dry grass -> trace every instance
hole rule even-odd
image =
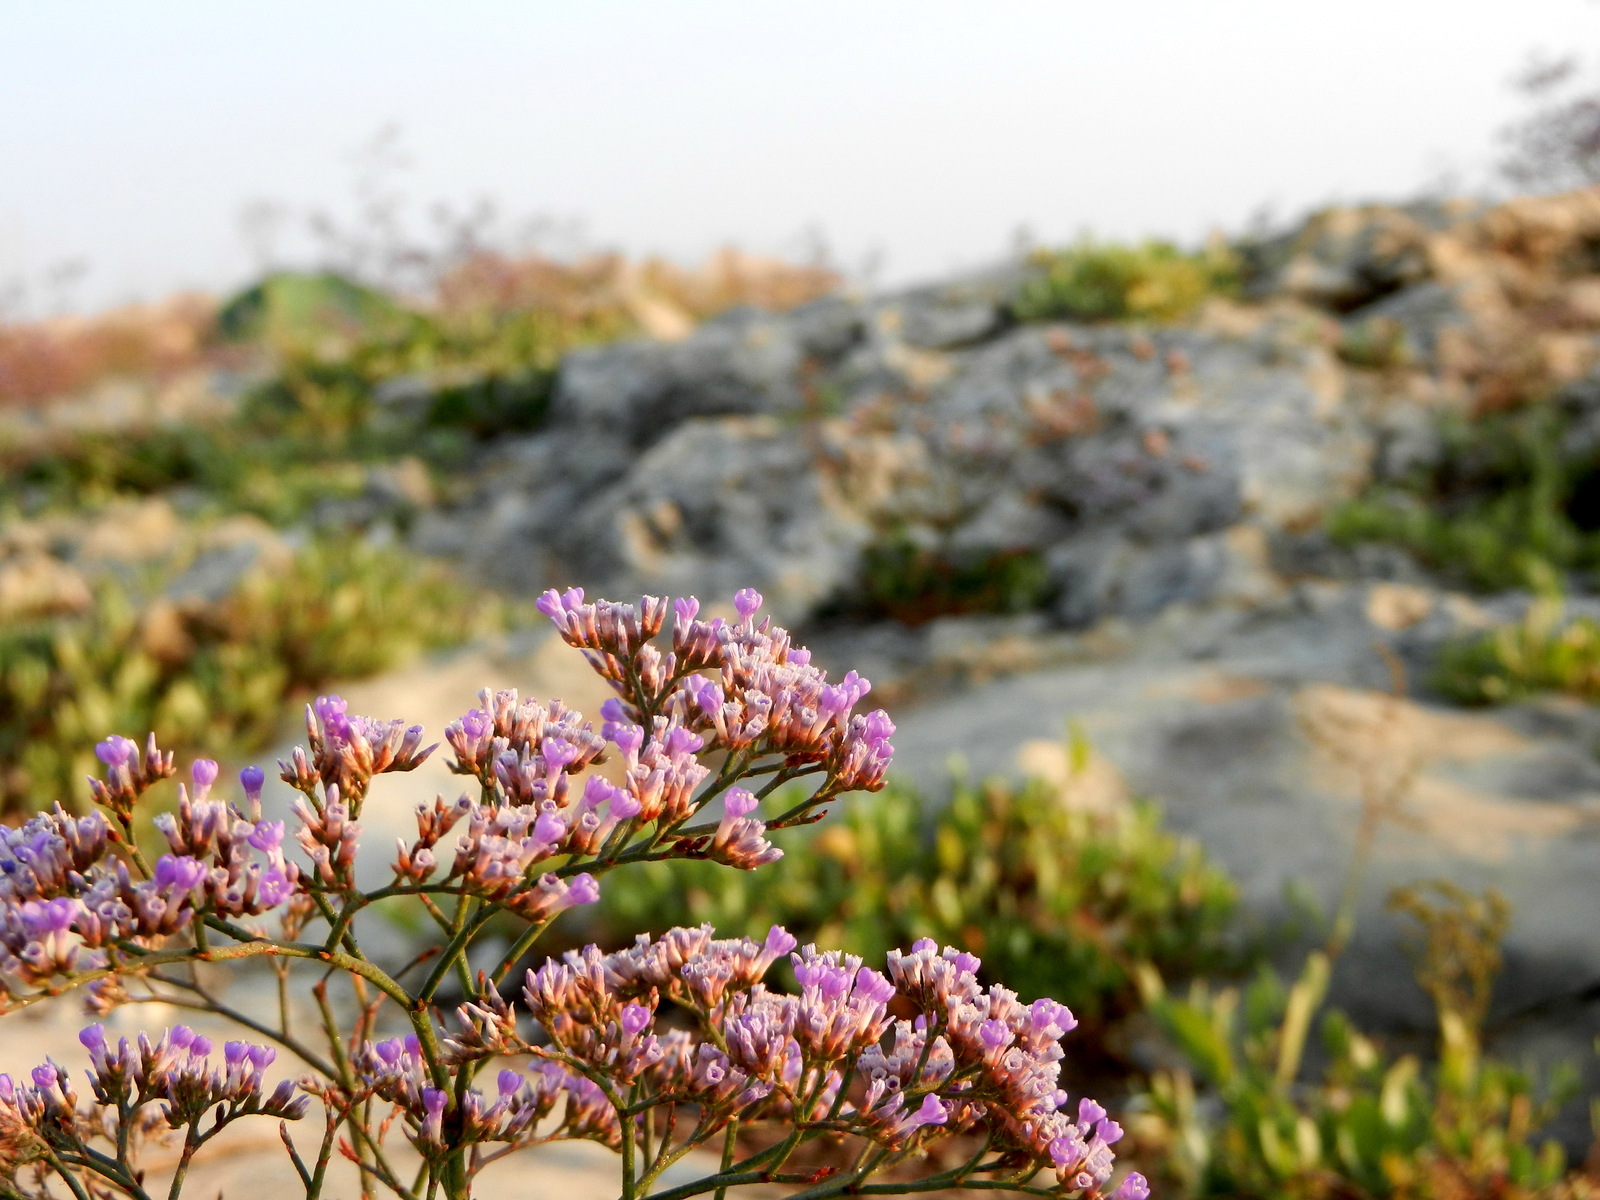
[[[155,304],[127,306],[91,317],[63,317],[41,322],[0,325],[0,407],[28,405],[80,391],[105,378],[122,376],[161,377],[198,365],[204,360],[215,310],[215,301],[203,295],[181,294]]]
[[[658,258],[631,260],[619,254],[594,254],[569,262],[536,255],[513,257],[491,252],[476,253],[442,275],[430,308],[444,319],[528,315],[550,318],[557,328],[607,329],[619,334],[637,331],[667,340],[685,336],[702,320],[735,306],[748,305],[774,310],[789,309],[840,289],[841,277],[823,265],[790,263],[728,248],[689,269]],[[154,304],[128,306],[94,316],[0,325],[0,408],[35,405],[79,393],[108,377],[159,379],[220,358],[211,336],[218,303],[211,297],[184,293]]]
[[[510,257],[495,253],[477,253],[443,276],[438,287],[437,306],[443,316],[491,313],[544,312],[577,324],[612,318],[638,326],[653,336],[672,338],[686,335],[699,321],[742,304],[777,311],[790,309],[838,290],[843,282],[835,272],[820,264],[797,264],[725,248],[697,267],[685,268],[659,258],[632,260],[615,253],[590,255],[569,263],[537,255]]]

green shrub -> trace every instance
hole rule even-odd
[[[1524,587],[1546,588],[1571,575],[1587,576],[1600,566],[1600,514],[1595,503],[1600,463],[1593,454],[1574,455],[1562,449],[1563,426],[1556,414],[1544,408],[1467,420],[1453,417],[1443,424],[1444,451],[1435,464],[1397,485],[1378,486],[1331,512],[1325,527],[1339,544],[1378,542],[1401,546],[1427,565],[1459,583],[1484,590]]]
[[[105,503],[118,497],[160,494],[183,488],[191,495],[185,507],[199,516],[245,512],[281,527],[301,522],[321,500],[351,498],[366,489],[369,465],[389,461],[401,454],[418,454],[439,470],[460,464],[463,445],[445,430],[359,431],[349,436],[265,435],[253,423],[225,422],[155,427],[143,431],[114,434],[91,431],[79,432],[47,453],[11,460],[0,490],[0,502],[8,501],[20,510],[71,510]]]
[[[529,367],[520,370],[489,374],[459,383],[441,387],[434,394],[425,415],[425,424],[431,428],[458,429],[480,439],[536,430],[543,424],[548,413],[555,375],[551,368]]]
[[[1444,884],[1409,889],[1396,894],[1391,906],[1418,920],[1424,934],[1417,976],[1435,1004],[1440,1024],[1440,1062],[1431,1072],[1415,1056],[1390,1056],[1335,1010],[1321,1017],[1322,1066],[1308,1072],[1306,1048],[1328,989],[1333,962],[1325,952],[1313,952],[1292,985],[1266,969],[1244,990],[1193,984],[1184,996],[1169,994],[1153,967],[1140,968],[1140,984],[1151,1015],[1187,1065],[1156,1072],[1133,1127],[1140,1140],[1165,1161],[1170,1186],[1188,1195],[1273,1198],[1527,1196],[1546,1193],[1563,1178],[1564,1156],[1558,1143],[1535,1138],[1574,1090],[1570,1073],[1553,1076],[1543,1085],[1526,1073],[1482,1056],[1479,1031],[1509,914],[1496,894],[1481,899]]]
[[[1410,365],[1415,360],[1415,353],[1403,325],[1391,318],[1373,317],[1352,324],[1345,329],[1339,339],[1336,350],[1341,359],[1353,366],[1379,370],[1387,370]]]
[[[14,625],[0,631],[0,810],[11,813],[76,801],[93,766],[90,746],[111,732],[140,737],[151,729],[180,751],[207,745],[241,753],[260,747],[277,731],[287,699],[312,693],[334,681],[374,674],[420,652],[457,643],[504,620],[499,606],[475,597],[440,570],[398,552],[350,539],[317,541],[298,553],[286,569],[251,571],[222,602],[183,608],[159,599],[138,607],[121,584],[106,583],[97,590],[94,609],[80,617]]]
[[[1469,704],[1494,704],[1517,700],[1546,691],[1563,692],[1592,702],[1600,699],[1600,623],[1589,617],[1564,620],[1560,599],[1548,596],[1533,601],[1523,619],[1487,632],[1449,642],[1441,649],[1432,683],[1439,691],[1457,702]]]
[[[1017,317],[1025,321],[1063,319],[1090,321],[1137,319],[1160,321],[1180,320],[1192,314],[1209,295],[1232,292],[1237,282],[1237,264],[1230,250],[1218,244],[1197,253],[1186,253],[1166,241],[1148,240],[1137,245],[1102,243],[1086,238],[1070,248],[1038,254],[1033,261],[1043,272],[1025,284],[1012,306]]]
[[[332,272],[276,272],[233,296],[216,313],[216,329],[226,341],[283,345],[355,340],[401,329],[409,322],[409,316],[391,297]]]
[[[941,616],[989,613],[1021,613],[1038,610],[1054,595],[1046,566],[1037,550],[1017,549],[977,556],[948,556],[919,543],[902,532],[873,542],[864,550],[858,578],[849,592],[833,599],[822,615],[865,620],[891,619],[913,627]]]
[[[599,918],[614,941],[627,941],[635,931],[709,920],[726,933],[757,932],[780,922],[804,942],[835,945],[869,957],[924,937],[965,946],[983,957],[985,970],[1026,996],[1050,995],[1088,1018],[1119,1015],[1133,1002],[1132,964],[1153,960],[1167,973],[1184,974],[1216,966],[1230,958],[1222,936],[1234,914],[1235,888],[1194,845],[1165,832],[1151,806],[1109,815],[1068,809],[1055,791],[1036,781],[1016,788],[994,782],[957,788],[949,807],[934,812],[926,798],[904,785],[853,803],[832,823],[792,834],[778,870],[738,874],[700,863],[654,864],[635,889],[604,893]]]

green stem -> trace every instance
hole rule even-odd
[[[168,1194],[168,1200],[179,1200],[183,1184],[194,1153],[200,1144],[197,1122],[191,1122],[186,1133],[184,1145]]]
[[[720,1166],[720,1173],[727,1173],[733,1164],[736,1150],[739,1121],[735,1118],[729,1122],[725,1132],[723,1151]],[[714,1200],[725,1200],[726,1192],[726,1186],[716,1189]]]

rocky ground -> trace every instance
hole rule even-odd
[[[1600,1017],[1600,946],[1591,933],[1600,898],[1600,712],[1561,698],[1472,711],[1447,706],[1425,686],[1436,651],[1449,638],[1519,616],[1526,596],[1462,596],[1392,549],[1339,549],[1320,530],[1329,508],[1438,454],[1437,415],[1491,409],[1538,391],[1558,394],[1577,432],[1600,426],[1600,190],[1483,209],[1467,205],[1337,210],[1248,250],[1252,280],[1243,299],[1213,301],[1189,324],[1157,328],[1015,323],[1008,307],[1021,267],[880,299],[827,298],[783,315],[735,310],[680,340],[623,343],[573,353],[562,363],[546,428],[495,442],[449,504],[416,497],[410,543],[515,592],[581,583],[592,594],[765,592],[775,617],[800,628],[826,666],[862,670],[899,723],[897,768],[938,795],[955,758],[969,773],[1055,773],[1070,803],[1115,804],[1152,797],[1239,880],[1249,913],[1264,928],[1295,912],[1297,893],[1331,907],[1354,857],[1365,814],[1381,814],[1359,898],[1356,938],[1335,974],[1335,1000],[1374,1029],[1423,1038],[1431,1019],[1384,901],[1392,887],[1432,878],[1500,888],[1516,907],[1490,1030],[1497,1049],[1589,1066]],[[479,686],[511,687],[593,708],[604,695],[572,655],[539,631],[345,688],[354,710],[442,725],[470,707]],[[1019,614],[943,616],[914,626],[864,617],[857,608],[875,548],[892,539],[953,568],[1033,564]],[[456,785],[438,766],[390,782],[391,800],[367,811],[375,825],[408,821],[411,802]],[[271,551],[270,539],[240,528],[195,559],[219,564]],[[1067,779],[1062,742],[1071,722],[1097,749],[1088,778]],[[379,398],[398,412],[428,393],[423,377],[396,380]],[[73,527],[63,563],[96,544],[94,529]],[[42,542],[11,554],[40,573],[51,549]]]
[[[1242,883],[1250,908],[1265,922],[1285,913],[1287,888],[1333,903],[1350,862],[1364,806],[1388,806],[1361,889],[1359,932],[1336,981],[1337,999],[1378,1029],[1421,1032],[1429,1020],[1384,901],[1391,887],[1433,877],[1504,890],[1517,910],[1492,1024],[1504,1048],[1586,1061],[1599,1020],[1600,950],[1588,931],[1600,894],[1600,721],[1588,707],[1559,699],[1470,713],[1444,705],[1425,688],[1434,653],[1447,638],[1518,616],[1526,598],[1455,595],[1396,550],[1336,548],[1319,530],[1331,506],[1440,454],[1436,418],[1556,392],[1578,437],[1594,423],[1600,302],[1600,191],[1481,209],[1466,205],[1338,210],[1249,250],[1253,281],[1243,302],[1214,301],[1189,325],[1158,328],[1013,323],[1006,304],[1017,278],[1007,270],[875,301],[823,300],[784,316],[735,311],[679,343],[630,343],[575,353],[561,366],[549,428],[495,449],[472,499],[422,519],[416,542],[516,588],[580,583],[598,593],[764,590],[777,617],[809,628],[820,657],[874,677],[901,724],[899,767],[936,790],[953,752],[975,773],[1051,768],[1049,744],[1078,722],[1126,793],[1159,799],[1173,827],[1197,837]],[[942,562],[999,564],[1025,553],[1044,570],[1036,611],[1013,617],[948,617],[915,627],[832,620],[888,530]]]

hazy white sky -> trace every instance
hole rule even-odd
[[[0,0],[0,279],[33,279],[65,260],[89,264],[75,300],[91,307],[189,286],[228,287],[252,271],[237,217],[250,200],[349,207],[352,151],[395,122],[414,164],[399,181],[418,205],[493,197],[505,212],[581,219],[589,243],[693,259],[724,243],[792,254],[817,229],[847,267],[881,252],[885,280],[909,280],[996,258],[1024,225],[1040,240],[1066,240],[1081,230],[1197,238],[1211,226],[1238,227],[1265,203],[1285,215],[1328,200],[1410,195],[1449,172],[1474,185],[1488,179],[1495,129],[1520,109],[1506,82],[1532,51],[1600,50],[1600,6],[1590,0],[1057,0],[742,0],[444,1],[288,0]]]

